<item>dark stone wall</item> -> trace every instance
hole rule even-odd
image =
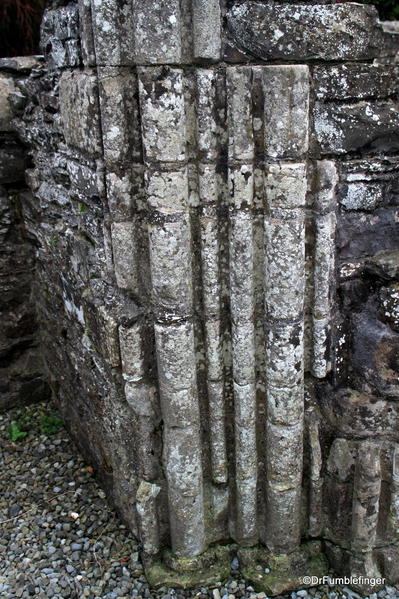
[[[19,59],[0,59],[0,311],[1,315],[0,344],[0,409],[12,408],[18,405],[48,398],[50,391],[43,375],[44,368],[39,341],[34,281],[35,275],[37,241],[30,217],[29,207],[34,199],[26,183],[25,170],[29,164],[27,149],[21,144],[14,131],[12,121],[13,111],[20,113],[24,106],[23,98],[18,89],[18,83],[28,78],[30,73],[41,65],[37,60],[28,57]]]

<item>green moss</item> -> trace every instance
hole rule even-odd
[[[175,557],[170,551],[165,551],[163,555],[163,561],[156,561],[150,564],[145,564],[145,570],[146,576],[151,587],[167,586],[173,588],[179,588],[188,589],[220,582],[228,578],[230,574],[230,565],[231,559],[229,546],[218,546],[209,549],[199,556],[192,558]]]
[[[264,548],[240,549],[238,553],[243,577],[252,584],[256,591],[263,591],[268,595],[276,595],[307,586],[303,582],[303,576],[314,576],[321,577],[328,573],[328,565],[321,551],[319,542],[311,542],[301,546],[298,551],[289,554],[273,555]],[[265,568],[270,571],[265,573]]]

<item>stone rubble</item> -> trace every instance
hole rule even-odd
[[[96,599],[269,599],[264,592],[258,592],[240,577],[238,557],[232,557],[230,577],[211,587],[203,587],[187,591],[176,588],[161,587],[155,590],[148,587],[139,555],[139,545],[127,528],[107,504],[104,493],[93,476],[90,466],[79,454],[63,427],[51,436],[41,433],[38,425],[40,418],[52,412],[54,407],[47,403],[40,403],[0,414],[0,532],[0,596],[4,599]],[[359,599],[360,595],[345,587],[321,586],[277,596],[277,599]],[[22,421],[27,425],[28,433],[24,439],[13,443],[9,437],[9,423]],[[370,595],[364,599],[399,598],[399,587],[388,587]]]

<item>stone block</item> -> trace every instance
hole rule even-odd
[[[299,518],[301,496],[300,487],[286,489],[285,486],[278,483],[275,484],[271,481],[267,481],[266,485],[267,505],[266,515],[268,526],[265,536],[265,545],[275,554],[285,554],[290,553],[291,548],[299,545],[300,539],[300,516]],[[281,592],[277,588],[274,592]]]
[[[143,547],[145,552],[150,555],[155,554],[159,551],[160,543],[160,533],[158,525],[157,502],[157,497],[162,489],[158,485],[143,480],[139,485],[136,496],[136,507],[139,519],[139,524],[143,542]]]
[[[239,322],[239,324],[232,323],[232,342],[233,364],[233,375],[234,381],[240,385],[244,385],[255,382],[255,342],[254,323],[250,320],[245,322]]]
[[[224,181],[222,177],[215,166],[211,164],[199,164],[197,173],[198,181],[198,204],[202,206],[213,205],[217,205],[222,203],[222,201],[224,190]]]
[[[248,208],[254,205],[254,196],[255,190],[253,169],[252,165],[241,165],[236,167],[230,167],[229,172],[229,185],[230,201],[232,206],[237,209]]]
[[[169,171],[146,171],[145,179],[146,183],[146,197],[148,208],[152,209],[163,214],[179,214],[187,211],[188,207],[188,186],[187,169],[184,167],[179,170]]]
[[[101,141],[99,115],[97,82],[95,76],[84,72],[64,72],[61,77],[60,82],[60,100],[62,128],[66,143],[83,151],[90,154],[99,155],[101,151]]]
[[[94,66],[96,61],[95,54],[93,33],[91,4],[90,0],[78,0],[79,20],[79,31],[81,46],[83,64],[86,66]]]
[[[341,212],[337,221],[336,240],[336,245],[341,260],[357,261],[385,251],[397,250],[397,242],[399,231],[399,224],[396,220],[395,216],[396,212],[396,208],[380,208],[370,212],[361,212],[359,218],[359,213],[355,211],[349,211]]]
[[[141,161],[141,150],[140,127],[138,114],[137,95],[138,88],[136,75],[127,69],[108,67],[99,67],[98,71],[103,151],[106,165],[115,170],[121,169],[124,164],[128,165]]]
[[[190,228],[188,219],[184,218],[179,221],[160,224],[149,225],[152,290],[153,301],[157,308],[185,315],[191,312],[192,298],[192,277],[190,247]]]
[[[205,530],[205,511],[202,472],[202,465],[201,446],[198,428],[193,427],[187,428],[167,428],[164,433],[164,447],[163,456],[165,467],[165,472],[168,484],[168,500],[172,550],[177,556],[190,557],[197,555],[203,552],[206,545]]]
[[[246,67],[227,67],[226,72],[227,98],[227,109],[229,140],[229,160],[233,161],[238,160],[246,162],[253,160],[254,156],[254,141],[253,137],[251,96],[252,78],[252,68]]]
[[[186,400],[187,406],[182,408],[186,411],[191,424],[199,422],[198,402],[196,396],[196,367],[194,355],[194,331],[192,323],[184,322],[180,324],[165,325],[161,324],[155,324],[155,337],[157,348],[158,364],[160,385],[166,414],[164,414],[170,422],[178,422],[172,426],[178,426],[179,412],[174,410],[170,403],[173,394],[181,394],[176,397],[184,402],[184,392],[186,392]],[[182,422],[182,427],[186,425]]]
[[[58,68],[78,66],[80,62],[80,55],[78,43],[79,31],[79,21],[78,6],[73,3],[67,6],[45,11],[43,17],[41,28],[41,46],[46,57],[51,67]]]
[[[92,1],[91,14],[93,38],[94,38],[95,58],[98,65],[109,66],[126,66],[134,64],[134,37],[133,14],[131,6],[126,2],[122,2],[117,4],[111,0]]]
[[[328,66],[317,65],[313,68],[312,73],[313,84],[317,100],[356,100],[365,99],[373,97],[378,98],[385,98],[397,93],[398,85],[396,81],[396,73],[394,65],[362,64],[349,63],[347,64]]]
[[[14,83],[13,77],[0,72],[0,131],[3,132],[12,130],[11,120],[13,116],[9,99],[9,96],[11,93],[16,91]]]
[[[116,281],[119,287],[123,289],[137,290],[138,280],[138,272],[136,240],[137,236],[137,223],[131,222],[119,223],[113,223],[111,230],[112,247]]]
[[[303,326],[301,322],[300,324],[282,324],[269,329],[266,334],[266,374],[269,385],[277,387],[285,388],[297,386],[301,389],[303,376]]]
[[[380,183],[359,182],[357,183],[350,183],[341,187],[339,200],[341,205],[347,210],[361,210],[372,211],[384,203],[384,186]]]
[[[279,163],[275,164],[268,164],[265,182],[265,193],[268,208],[277,208],[287,209],[304,207],[306,202],[307,182],[306,163]]]
[[[294,425],[290,426],[275,424],[268,421],[266,430],[267,438],[267,478],[271,486],[281,488],[281,490],[296,489],[301,486],[302,471],[303,449],[302,433],[303,425],[301,420]]]
[[[308,151],[309,92],[310,88],[309,79],[309,68],[305,65],[288,65],[276,66],[272,65],[262,69],[264,100],[264,131],[265,155],[274,158],[300,158]]]
[[[135,0],[133,7],[133,25],[135,48],[135,61],[139,64],[158,64],[179,63],[184,61],[182,42],[182,30],[184,25],[182,21],[181,4],[178,0],[169,0],[145,1]]]
[[[207,377],[209,381],[221,381],[223,378],[224,365],[222,343],[223,329],[219,320],[206,320],[204,327],[205,329],[207,363]]]
[[[259,59],[265,60],[276,59],[302,61],[315,59],[328,60],[368,60],[381,54],[384,47],[384,36],[375,7],[351,3],[337,4],[282,4],[270,5],[255,1],[250,3],[236,4],[227,11],[227,27],[233,46],[238,48]]]
[[[139,92],[142,128],[144,158],[148,161],[172,162],[184,160],[186,155],[186,144],[185,111],[183,89],[183,71],[178,69],[164,68],[143,68],[138,69],[139,77]]]
[[[205,211],[200,219],[201,239],[201,257],[202,279],[202,295],[205,311],[207,318],[220,316],[221,287],[220,278],[221,243],[220,236],[220,224],[218,220],[216,211],[211,208]]]
[[[253,322],[254,312],[254,297],[253,256],[254,252],[253,241],[253,229],[252,214],[245,212],[232,213],[230,220],[230,291],[231,313],[232,321],[236,324],[248,323]]]
[[[193,5],[193,24],[194,58],[207,59],[216,61],[220,58],[221,50],[221,10],[219,0],[197,0]]]
[[[143,177],[141,170],[127,169],[125,173],[119,174],[107,170],[106,175],[106,181],[107,199],[110,212],[114,221],[119,222],[128,221],[132,219],[135,211],[145,205],[144,198],[144,185],[142,181]]]
[[[258,468],[256,450],[256,396],[254,384],[242,385],[234,383],[235,415],[235,447],[236,473],[237,521],[235,527],[235,536],[239,541],[256,542],[257,536],[257,504],[256,499],[257,477]]]
[[[399,147],[399,113],[397,104],[393,102],[371,102],[364,101],[354,104],[329,104],[316,103],[314,113],[314,119],[316,138],[322,154],[345,154],[349,152],[365,152],[373,154],[383,152],[395,152]]]
[[[119,325],[119,340],[123,374],[128,375],[129,380],[139,381],[143,379],[145,375],[144,355],[143,326],[141,323],[135,323],[130,326]]]
[[[221,131],[220,128],[224,124],[218,122],[219,120],[215,106],[221,104],[220,91],[222,74],[216,70],[206,69],[198,69],[195,73],[195,92],[197,96],[196,116],[195,114],[196,141],[199,159],[203,161],[215,161],[218,157]]]
[[[321,213],[330,211],[335,209],[336,205],[336,188],[338,181],[338,174],[336,165],[333,161],[325,160],[317,161],[316,166],[315,174],[316,191],[314,195],[314,204],[316,209]]]
[[[73,193],[77,193],[87,197],[99,196],[101,191],[99,188],[99,178],[96,166],[89,166],[81,162],[79,163],[73,160],[68,160],[66,164],[66,169],[70,178]]]
[[[304,401],[303,390],[300,386],[287,388],[285,387],[276,387],[269,384],[266,391],[267,405],[267,417],[271,424],[283,426],[292,426],[297,424],[302,421],[304,410]]]
[[[304,220],[282,220],[265,218],[265,250],[266,254],[265,275],[265,304],[267,316],[273,320],[277,319],[296,318],[302,314],[304,307],[305,245],[304,234]]]

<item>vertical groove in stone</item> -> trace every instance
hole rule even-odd
[[[379,502],[381,490],[381,447],[369,440],[364,440],[359,448],[355,467],[353,501],[352,534],[352,549],[359,552],[366,553],[374,547],[376,541],[379,510]]]
[[[194,58],[200,58],[216,60],[220,59],[221,47],[221,13],[219,0],[192,0],[193,6],[193,49]]]
[[[188,188],[186,162],[186,119],[184,97],[183,72],[179,69],[146,67],[139,69],[139,89],[144,157],[148,172],[146,180],[147,205],[153,213],[152,221],[149,225],[152,301],[155,318],[155,339],[162,418],[164,423],[163,434],[163,462],[167,483],[172,550],[179,555],[188,557],[201,553],[205,547],[205,522],[203,488],[202,451],[193,319],[193,295],[191,253],[192,242],[188,206]]]
[[[390,525],[394,541],[397,541],[399,538],[399,446],[395,444],[392,459],[392,474],[391,489],[390,506],[389,515]]]
[[[254,272],[253,205],[254,182],[253,177],[254,144],[252,128],[251,97],[251,84],[252,78],[251,67],[234,67],[227,70],[229,148],[228,153],[230,193],[231,204],[229,208],[230,216],[229,254],[230,258],[230,299],[234,392],[236,519],[234,535],[236,539],[245,544],[254,544],[257,539],[257,475],[258,461],[256,437],[256,396]]]
[[[300,542],[300,511],[303,457],[303,418],[304,384],[303,344],[304,324],[305,242],[304,212],[307,188],[307,170],[304,160],[308,145],[308,121],[309,87],[308,68],[302,65],[292,66],[270,66],[263,68],[264,108],[265,159],[268,163],[265,184],[266,206],[265,229],[265,272],[266,362],[267,429],[266,448],[266,528],[264,540],[269,549],[277,553],[292,551]]]
[[[319,434],[319,422],[314,418],[310,419],[308,430],[310,454],[309,491],[309,515],[308,532],[311,537],[320,537],[323,530],[323,506],[322,501],[323,481],[321,476],[322,462],[322,455]]]
[[[336,220],[335,207],[336,203],[335,194],[335,188],[338,179],[335,164],[331,161],[324,160],[317,162],[316,167],[317,191],[315,199],[315,207],[316,211],[315,226],[314,273],[313,323],[313,349],[312,374],[318,378],[324,378],[331,369],[331,363],[328,354],[331,323],[332,299],[332,289],[334,277],[335,261],[335,236]]]

